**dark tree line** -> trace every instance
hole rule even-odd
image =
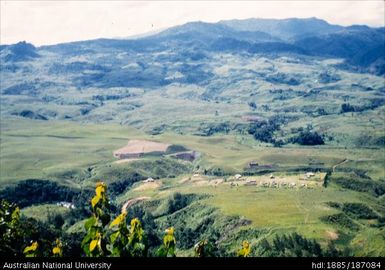
[[[369,104],[359,105],[352,105],[349,103],[343,103],[341,106],[341,108],[340,113],[355,112],[361,112],[367,110],[372,110],[381,106],[385,104],[385,99],[383,98],[376,98],[369,101]]]
[[[302,131],[296,136],[291,139],[291,140],[292,143],[296,143],[302,145],[322,145],[325,143],[323,137],[315,131],[305,130],[303,131]]]
[[[343,177],[333,177],[332,181],[336,183],[344,188],[353,190],[361,192],[366,192],[372,195],[377,197],[381,196],[385,194],[385,183],[382,181],[374,181],[370,179],[365,179],[352,175],[353,176]]]
[[[261,251],[262,255],[266,256],[283,257],[328,257],[349,256],[351,251],[347,250],[341,251],[337,249],[331,241],[326,248],[322,249],[320,245],[317,241],[308,239],[295,232],[287,235],[276,235],[272,242],[269,242],[265,239],[261,241],[260,246]]]
[[[20,207],[24,207],[29,206],[34,204],[58,202],[63,201],[72,202],[74,196],[78,194],[79,190],[74,189],[63,185],[59,185],[58,183],[46,180],[31,179],[27,180],[21,181],[16,185],[7,187],[0,191],[0,199],[4,199],[8,201],[17,203]]]

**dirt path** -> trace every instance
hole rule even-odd
[[[151,199],[152,198],[145,196],[141,196],[143,197],[139,197],[129,200],[123,204],[122,209],[121,208],[122,213],[127,211],[127,209],[137,203],[142,201]]]
[[[335,172],[336,167],[343,164],[347,162],[349,162],[349,160],[348,159],[344,159],[344,160],[338,163],[332,167],[333,170],[331,171]]]
[[[303,212],[304,216],[304,224],[307,224],[308,222],[309,217],[310,213],[311,212],[313,207],[312,207],[309,209],[305,207],[301,204],[301,201],[299,197],[299,193],[298,192],[296,198],[295,196],[296,203],[295,201],[296,206],[299,210]]]

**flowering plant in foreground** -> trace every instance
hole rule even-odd
[[[86,220],[85,224],[86,234],[80,244],[86,257],[143,257],[147,256],[146,236],[141,221],[137,218],[132,218],[128,223],[128,215],[126,209],[111,221],[110,207],[106,184],[102,182],[97,182],[95,190],[95,194],[91,200],[92,216]],[[0,244],[0,248],[6,250],[12,250],[11,244],[18,238],[22,237],[24,233],[20,228],[20,209],[15,205],[2,200],[0,211],[0,230],[3,234]],[[65,250],[65,244],[59,239],[48,245],[49,249],[47,254],[47,243],[35,239],[22,249],[24,256],[29,257],[47,256],[58,257],[62,257]],[[174,227],[169,227],[165,231],[162,244],[156,251],[156,256],[163,257],[176,257],[176,239],[174,235],[175,231]],[[213,256],[212,251],[213,247],[207,239],[203,239],[194,246],[195,257],[206,257]],[[242,244],[242,249],[238,251],[238,256],[247,257],[250,253],[250,243],[245,240]]]

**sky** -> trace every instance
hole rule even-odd
[[[288,0],[262,1],[164,1],[100,1],[84,0],[80,1],[52,0],[39,1],[35,0],[24,1],[16,0],[0,0],[0,23],[0,44],[10,44],[22,41],[26,41],[39,46],[74,41],[101,38],[110,38],[127,37],[153,31],[156,31],[191,21],[215,22],[228,19],[263,18],[290,18],[295,17],[302,18],[315,17],[326,20],[330,23],[343,25],[362,24],[378,27],[384,26],[385,2],[381,0],[361,0],[357,1],[347,0],[342,1],[334,0],[304,0],[292,1]]]

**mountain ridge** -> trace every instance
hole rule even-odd
[[[159,32],[139,38],[115,39],[99,39],[73,42],[55,45],[43,46],[37,48],[50,48],[70,46],[101,47],[105,48],[112,47],[117,49],[139,51],[161,51],[173,46],[177,52],[181,47],[192,48],[202,51],[213,49],[217,51],[223,48],[238,54],[238,50],[253,53],[292,53],[325,57],[335,57],[345,59],[345,66],[349,69],[351,65],[358,71],[368,72],[376,74],[383,75],[385,69],[382,65],[382,53],[371,52],[376,48],[380,50],[385,50],[385,27],[374,28],[364,25],[343,26],[331,24],[324,20],[312,17],[303,19],[296,18],[282,19],[261,19],[253,18],[242,20],[225,20],[214,23],[210,23],[199,21],[190,22],[180,25],[174,26]],[[381,54],[370,63],[356,56],[354,62],[349,59],[358,54],[362,55],[369,54]]]
[[[341,67],[352,70],[380,75],[384,75],[385,65],[384,55],[385,47],[385,27],[375,28],[363,25],[344,26],[329,24],[327,21],[313,17],[302,19],[298,18],[280,19],[261,19],[253,18],[242,20],[223,20],[216,23],[210,23],[199,21],[191,22],[171,27],[162,31],[136,38],[116,39],[103,38],[36,47],[31,44],[24,42],[11,45],[1,45],[1,58],[7,62],[29,60],[38,56],[38,52],[42,50],[71,55],[79,55],[83,53],[97,53],[101,51],[112,51],[116,50],[124,52],[130,51],[138,53],[155,52],[161,52],[170,49],[183,55],[182,51],[202,55],[211,51],[225,51],[235,53],[268,54],[280,54],[284,53],[322,57],[331,57],[344,59],[344,63]],[[9,53],[5,53],[8,49]]]

